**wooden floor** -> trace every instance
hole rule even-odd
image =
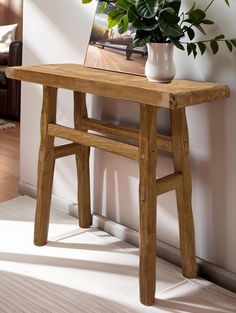
[[[2,202],[14,198],[19,195],[18,192],[19,170],[20,165],[19,162],[19,155],[20,133],[20,129],[18,121],[13,123],[17,125],[15,129],[0,130],[0,202]]]

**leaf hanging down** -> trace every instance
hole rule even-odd
[[[199,49],[201,53],[202,56],[205,52],[206,50],[206,45],[202,42],[198,42],[197,44]]]
[[[229,0],[225,0],[225,2],[229,7],[230,5]]]
[[[233,48],[233,45],[229,42],[231,41],[226,40],[225,42],[230,52],[232,52]]]
[[[210,42],[210,46],[213,54],[216,54],[218,52],[219,48],[219,46],[216,40],[211,40]]]

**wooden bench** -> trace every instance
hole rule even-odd
[[[183,275],[188,278],[193,278],[197,276],[194,232],[194,225],[191,202],[191,179],[189,163],[189,153],[188,132],[185,111],[185,107],[228,97],[230,93],[229,88],[224,84],[179,80],[175,80],[170,84],[151,83],[144,77],[92,69],[74,64],[60,64],[56,65],[48,65],[8,68],[7,73],[8,77],[44,85],[43,92],[43,103],[41,119],[41,138],[38,168],[38,187],[34,243],[40,246],[47,243],[48,228],[54,168],[54,163],[57,158],[75,154],[78,174],[79,226],[85,228],[90,227],[92,222],[90,206],[89,159],[90,146],[97,148],[136,160],[139,164],[140,174],[139,190],[140,242],[140,276],[140,297],[142,304],[151,305],[155,302],[155,289],[156,275],[155,271],[156,257],[156,208],[157,196],[172,190],[176,190]],[[86,100],[86,93],[117,99],[132,101],[140,106],[140,125],[139,130],[113,124],[87,117]],[[56,124],[57,92],[58,88],[74,90],[74,129]],[[157,179],[156,175],[157,149],[172,152],[175,170],[173,174]],[[166,108],[170,110],[171,118],[171,136],[164,136],[157,134],[157,116],[158,108]],[[117,140],[89,133],[89,129],[104,134],[132,140],[134,144],[125,143],[121,140]],[[64,138],[71,141],[70,144],[54,147],[54,137]]]

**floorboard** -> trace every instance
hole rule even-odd
[[[14,128],[4,130],[0,130],[0,202],[6,201],[16,197],[19,195],[18,190],[20,159],[19,153],[20,145],[20,126],[19,122],[13,122],[17,126]]]

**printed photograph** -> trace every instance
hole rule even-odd
[[[84,65],[89,67],[93,67],[101,69],[121,72],[142,75],[144,75],[144,68],[147,57],[147,52],[146,48],[133,48],[133,33],[131,28],[125,33],[119,35],[117,28],[107,29],[107,17],[109,12],[112,8],[112,3],[107,4],[105,11],[103,13],[99,13],[99,9],[103,1],[98,1],[97,11],[96,12],[90,38]]]

